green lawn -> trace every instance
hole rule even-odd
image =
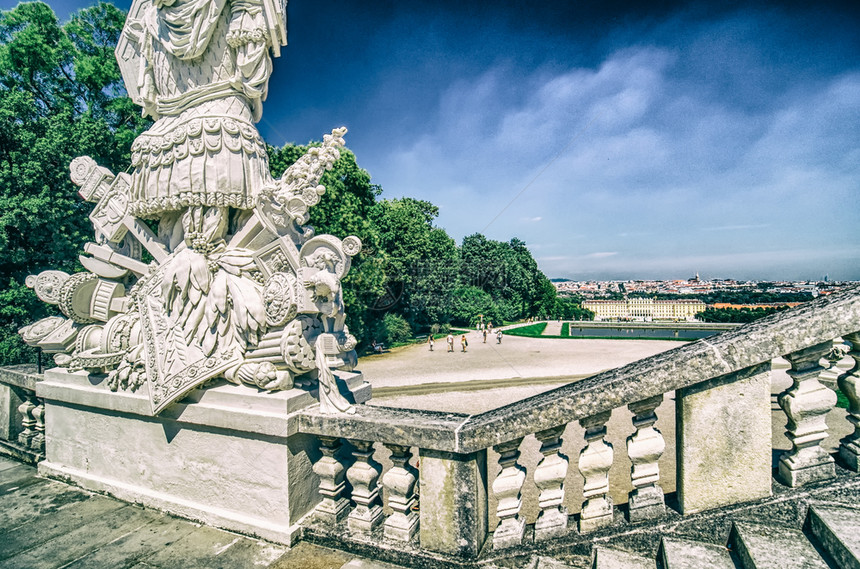
[[[547,325],[546,321],[516,328],[505,330],[504,334],[513,336],[534,337],[541,336]]]

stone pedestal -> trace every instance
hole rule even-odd
[[[45,402],[46,459],[38,467],[41,475],[67,480],[90,490],[105,492],[121,499],[160,509],[207,524],[291,545],[298,537],[298,522],[320,501],[319,478],[311,467],[321,457],[317,437],[299,434],[291,413],[315,403],[312,395],[300,389],[270,393],[225,383],[195,392],[156,417],[149,416],[150,405],[145,385],[137,392],[111,392],[104,384],[104,377],[58,369],[46,371],[44,380],[37,385],[37,393]]]
[[[459,454],[420,449],[420,518],[419,529],[421,546],[425,549],[465,557],[475,557],[481,549],[488,532],[487,491],[487,466],[486,451],[467,454]]]
[[[676,438],[678,496],[682,513],[687,514],[770,496],[772,483],[771,460],[770,363],[722,377],[713,379],[678,392],[676,398]]]

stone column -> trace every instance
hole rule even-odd
[[[676,447],[677,491],[681,512],[687,514],[759,499],[772,495],[772,447],[770,362],[702,382],[676,392]]]
[[[836,405],[837,395],[819,382],[818,376],[823,369],[818,361],[832,350],[832,342],[825,342],[785,356],[792,366],[788,373],[793,380],[793,386],[779,396],[778,401],[788,418],[786,435],[792,441],[792,449],[780,457],[778,475],[780,481],[789,486],[794,487],[835,477],[835,464],[833,458],[819,445],[827,436],[826,414]]]
[[[347,516],[350,502],[341,495],[345,487],[345,468],[335,456],[341,445],[340,438],[320,436],[320,450],[323,456],[313,465],[313,470],[320,478],[319,492],[323,500],[316,506],[315,515],[322,522],[332,525],[339,523]]]
[[[609,489],[609,471],[613,462],[613,446],[604,440],[606,433],[606,422],[611,418],[611,410],[578,421],[585,430],[585,438],[588,444],[580,453],[578,467],[584,478],[584,484],[583,495],[585,499],[583,503],[579,524],[580,532],[589,532],[611,524],[613,519],[613,509],[612,498],[608,495]]]
[[[392,468],[382,477],[382,483],[388,494],[388,504],[394,512],[384,521],[384,536],[389,539],[408,542],[418,532],[419,515],[413,508],[417,502],[415,491],[418,471],[408,463],[412,455],[408,446],[385,444],[391,453]]]
[[[381,466],[373,460],[373,443],[369,441],[351,441],[355,448],[353,455],[355,459],[353,464],[347,471],[346,476],[353,488],[352,493],[352,500],[357,504],[346,520],[351,533],[368,534],[378,525],[382,522],[383,511],[381,506],[377,481],[381,473]]]
[[[36,408],[35,398],[28,394],[25,399],[18,408],[18,410],[22,418],[21,422],[23,429],[18,435],[18,440],[19,444],[26,448],[29,448],[31,441],[36,435],[35,427],[36,421],[31,412]]]
[[[540,451],[544,457],[538,465],[534,473],[535,484],[540,491],[539,504],[541,511],[535,524],[535,542],[567,534],[568,513],[563,504],[565,490],[564,483],[569,464],[568,457],[560,453],[561,443],[561,437],[566,425],[561,426],[539,432],[535,436],[541,443]]]
[[[420,519],[419,528],[421,548],[467,558],[474,558],[480,551],[488,533],[487,464],[486,450],[466,454],[420,449]]]
[[[525,520],[519,514],[522,505],[521,490],[526,478],[526,469],[517,463],[520,454],[518,449],[523,438],[520,438],[495,446],[494,450],[500,454],[499,462],[502,469],[492,485],[494,495],[498,501],[497,512],[500,522],[494,533],[493,540],[493,545],[496,549],[521,545],[525,528]]]
[[[821,371],[818,377],[819,382],[831,389],[836,390],[838,378],[842,372],[836,365],[847,355],[848,347],[843,343],[834,341],[831,350],[822,358],[827,361],[827,367]]]
[[[30,448],[38,453],[44,453],[45,445],[45,424],[44,420],[45,408],[43,401],[36,399],[36,407],[30,412],[34,420],[34,435],[30,442]]]
[[[851,334],[845,337],[852,345],[849,355],[854,359],[854,364],[851,370],[841,375],[838,379],[838,385],[841,392],[845,395],[849,402],[847,421],[854,425],[854,432],[840,440],[839,456],[848,468],[855,471],[860,471],[860,397],[858,397],[858,385],[860,378],[860,332]]]
[[[658,461],[665,449],[665,442],[661,433],[653,426],[657,419],[655,410],[663,402],[663,394],[638,402],[629,404],[628,408],[634,414],[633,421],[636,431],[633,435],[627,438],[627,452],[632,463],[631,480],[634,489],[629,495],[629,520],[632,522],[660,517],[665,514],[664,492],[659,485],[660,474]]]

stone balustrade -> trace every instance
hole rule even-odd
[[[23,365],[0,369],[0,452],[29,463],[35,463],[44,458],[45,446],[45,434],[44,405],[42,399],[36,396],[35,387],[41,376],[36,372],[35,366]]]
[[[320,437],[322,456],[314,469],[320,476],[321,501],[314,518],[330,526],[322,529],[310,522],[311,531],[364,544],[370,542],[397,551],[475,559],[485,549],[507,551],[533,543],[596,532],[609,525],[645,523],[668,515],[659,462],[668,444],[656,426],[660,405],[668,395],[675,399],[675,507],[681,515],[768,497],[773,485],[771,436],[770,361],[781,356],[789,361],[792,385],[777,398],[787,417],[786,435],[792,447],[780,457],[777,482],[794,488],[836,477],[835,459],[820,445],[829,432],[825,417],[837,402],[837,394],[818,378],[825,371],[838,376],[836,383],[849,402],[847,418],[855,431],[840,441],[839,466],[857,472],[860,453],[860,403],[856,394],[860,360],[860,289],[856,288],[768,318],[482,414],[470,415],[363,406],[353,416],[323,414],[313,408],[300,411],[298,431]],[[609,470],[622,458],[630,463],[627,504],[613,504]],[[625,453],[606,439],[607,425],[615,411],[632,414]],[[833,348],[844,339],[850,344],[854,367],[845,373],[834,366]],[[371,445],[391,449],[390,469],[383,473],[372,459]],[[539,446],[538,464],[527,465],[522,458],[526,439]],[[578,496],[567,496],[572,467],[583,480]],[[571,437],[566,448],[580,449],[574,466],[562,450],[562,442]],[[343,440],[356,449],[351,455],[335,449]],[[410,447],[418,451],[417,470],[409,460]],[[564,504],[581,504],[580,512],[571,515]],[[527,499],[524,488],[533,483],[537,492]],[[528,499],[531,512],[537,510],[537,518],[524,516]],[[344,489],[344,472],[353,489]]]

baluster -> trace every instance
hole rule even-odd
[[[563,506],[564,494],[564,483],[568,467],[568,457],[559,452],[562,444],[560,437],[565,428],[565,424],[558,427],[538,432],[535,436],[541,443],[540,451],[544,457],[538,465],[534,473],[535,484],[540,491],[539,504],[541,511],[535,524],[535,537],[536,541],[562,536],[567,533],[568,514],[567,509]]]
[[[819,383],[818,376],[823,369],[818,361],[832,349],[832,342],[825,342],[784,356],[792,364],[788,374],[793,380],[793,386],[779,396],[778,401],[788,418],[786,435],[792,441],[792,449],[780,457],[778,479],[789,486],[794,487],[817,481],[835,477],[835,467],[833,458],[819,445],[827,436],[826,414],[835,406],[837,400],[836,393]]]
[[[655,518],[665,514],[664,492],[658,483],[660,478],[658,461],[665,449],[665,442],[661,433],[653,426],[657,419],[655,410],[663,402],[663,394],[627,406],[634,415],[633,422],[636,432],[627,439],[627,452],[632,463],[631,480],[634,489],[629,496],[629,518],[631,522]]]
[[[45,430],[44,415],[45,409],[43,401],[36,399],[36,406],[31,412],[35,422],[34,429],[34,435],[30,443],[30,448],[39,453],[43,453],[45,445]]]
[[[609,473],[613,460],[613,446],[604,440],[606,433],[606,423],[612,415],[610,410],[579,421],[580,425],[585,429],[585,438],[588,445],[581,451],[578,463],[579,469],[584,479],[584,499],[579,524],[580,532],[589,532],[611,524],[613,517],[613,509],[612,498],[608,495],[609,487]]]
[[[839,454],[841,458],[849,468],[855,471],[860,471],[860,398],[858,398],[858,379],[860,379],[860,332],[851,334],[845,337],[851,344],[850,356],[855,360],[852,369],[838,377],[838,385],[841,392],[845,395],[849,402],[847,421],[854,425],[854,432],[840,440]]]
[[[19,405],[18,410],[22,417],[21,422],[23,429],[18,436],[18,441],[23,447],[28,448],[32,439],[35,437],[35,429],[36,421],[31,412],[36,408],[35,399],[28,394],[25,397],[24,401]]]
[[[346,476],[353,488],[352,498],[356,506],[347,518],[348,527],[351,532],[367,534],[382,522],[383,511],[381,507],[377,482],[381,473],[381,465],[373,460],[373,443],[368,441],[350,441],[355,447],[353,454],[355,460],[353,464],[347,471]]]
[[[415,488],[418,472],[409,462],[412,455],[408,446],[385,444],[391,452],[392,467],[382,478],[383,487],[388,490],[388,504],[394,512],[384,522],[384,534],[386,538],[401,541],[410,541],[418,530],[419,517],[417,512],[413,511],[413,507],[417,502]]]
[[[345,487],[345,468],[335,455],[342,445],[339,438],[320,436],[320,449],[323,455],[313,466],[313,471],[320,477],[319,492],[323,499],[316,508],[315,512],[318,519],[327,524],[336,524],[346,517],[350,502],[341,495]]]
[[[500,456],[499,460],[502,470],[492,484],[493,492],[498,501],[497,512],[500,522],[494,533],[493,542],[494,549],[515,546],[522,543],[525,527],[525,520],[519,514],[522,505],[521,490],[526,478],[526,469],[517,463],[520,453],[518,448],[523,438],[519,438],[493,447]]]

